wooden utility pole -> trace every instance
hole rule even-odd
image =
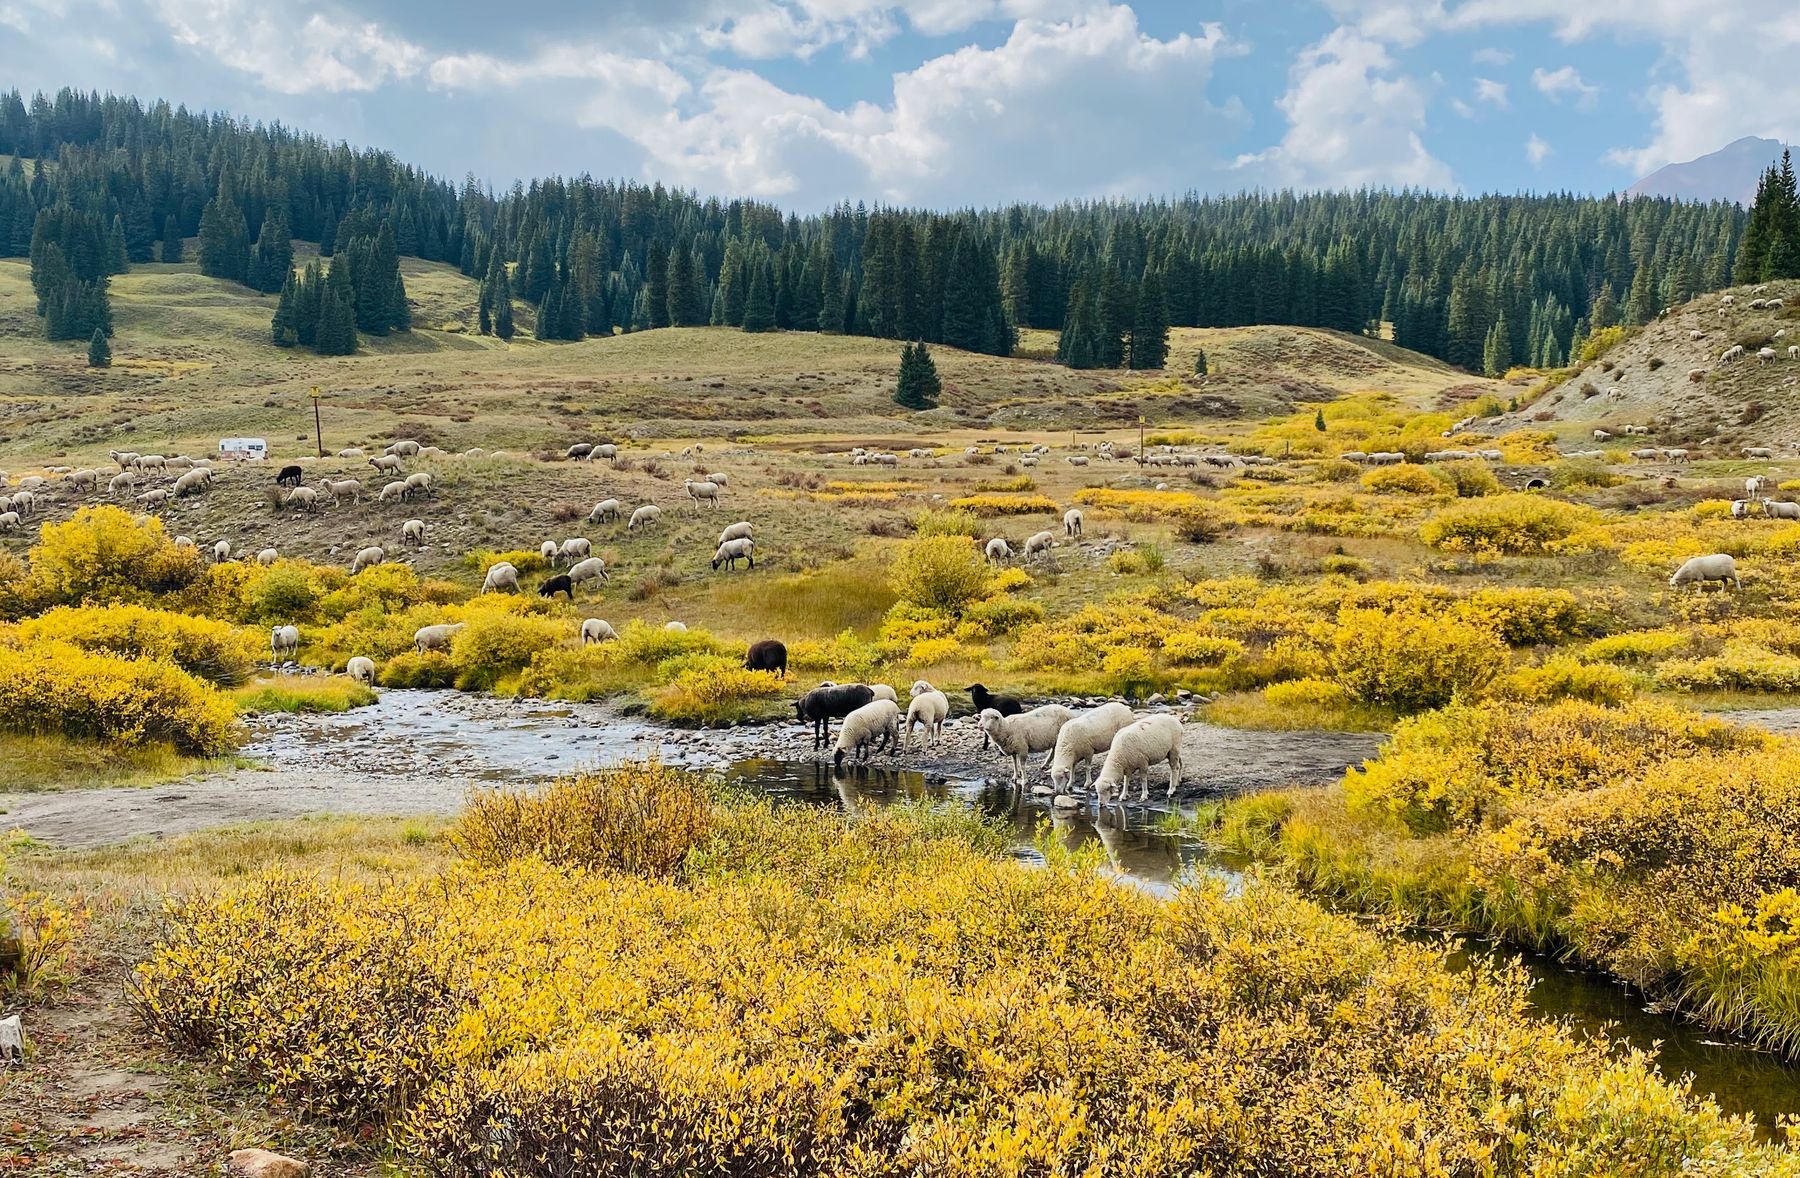
[[[1137,459],[1141,469],[1145,463],[1144,437],[1145,418],[1140,414],[1138,423],[1140,436]]]
[[[315,436],[317,452],[317,457],[321,459],[325,457],[322,440],[322,428],[320,414],[321,389],[317,386],[312,386],[309,394],[314,407],[315,417]]]

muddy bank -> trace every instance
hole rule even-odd
[[[162,836],[228,824],[327,813],[387,815],[454,814],[471,787],[539,782],[570,772],[650,756],[696,769],[721,772],[748,760],[806,763],[829,756],[812,752],[810,731],[794,723],[697,731],[677,731],[624,715],[610,704],[512,700],[463,693],[388,690],[377,704],[338,715],[261,717],[250,722],[251,739],[242,752],[260,765],[149,789],[131,788],[0,795],[0,825],[57,845],[89,848],[137,836]],[[1247,732],[1190,724],[1185,752],[1190,796],[1334,781],[1346,767],[1374,755],[1383,738],[1378,734]],[[873,768],[916,771],[930,782],[982,783],[1005,772],[998,756],[982,752],[974,721],[967,717],[952,720],[939,747],[874,759]]]

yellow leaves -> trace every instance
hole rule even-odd
[[[1426,544],[1451,551],[1490,555],[1531,554],[1558,550],[1558,544],[1600,518],[1593,509],[1531,494],[1509,494],[1459,501],[1440,510],[1421,527],[1420,536]]]
[[[1037,494],[997,494],[985,493],[960,497],[950,501],[950,508],[972,511],[978,516],[987,517],[1046,513],[1053,514],[1059,511],[1057,503],[1045,496]]]
[[[230,698],[171,664],[88,651],[46,638],[19,650],[0,644],[0,720],[0,729],[23,733],[54,733],[75,738],[111,741],[130,746],[164,744],[188,755],[213,756],[227,749],[236,712]]]

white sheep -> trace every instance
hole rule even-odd
[[[1745,480],[1746,498],[1753,500],[1760,499],[1764,490],[1772,486],[1771,482],[1762,476],[1752,475]]]
[[[866,684],[874,694],[874,698],[878,700],[885,700],[898,703],[898,695],[896,689],[888,683],[874,683]]]
[[[978,720],[978,727],[1001,751],[1012,758],[1015,784],[1024,785],[1028,778],[1029,754],[1053,749],[1061,728],[1073,718],[1073,712],[1065,706],[1051,704],[1011,716],[1003,716],[997,709],[989,708],[982,711]]]
[[[284,655],[292,656],[297,653],[300,642],[300,631],[294,625],[285,625],[272,628],[271,635],[271,648],[274,661],[279,663]]]
[[[1766,518],[1800,520],[1800,503],[1789,501],[1778,501],[1766,498],[1761,500],[1761,507]]]
[[[1671,463],[1685,464],[1689,461],[1690,451],[1684,448],[1670,448],[1665,451],[1667,460]]]
[[[1787,349],[1787,356],[1790,361],[1800,361],[1800,345],[1789,345]]]
[[[1100,773],[1093,783],[1097,798],[1108,801],[1116,788],[1122,802],[1129,791],[1129,781],[1132,774],[1141,772],[1140,801],[1147,801],[1149,794],[1149,768],[1167,761],[1169,768],[1168,796],[1172,800],[1178,791],[1182,775],[1181,749],[1183,730],[1181,721],[1175,715],[1159,714],[1138,719],[1117,732]]]
[[[1055,534],[1049,530],[1045,530],[1028,537],[1024,545],[1023,554],[1026,559],[1041,553],[1049,553],[1055,544]]]
[[[934,744],[941,739],[942,727],[949,714],[950,704],[947,696],[926,681],[921,680],[912,684],[905,722],[903,745],[910,743],[915,724],[922,728],[922,743],[926,745]]]
[[[423,627],[414,632],[415,652],[422,654],[428,651],[448,651],[453,639],[464,627],[467,623],[442,623]]]
[[[711,567],[715,572],[723,565],[735,570],[737,559],[745,559],[748,563],[748,568],[755,569],[754,559],[755,541],[748,537],[735,538],[719,544],[711,561]]]
[[[600,557],[590,557],[571,566],[568,575],[572,584],[580,584],[596,579],[611,580]]]
[[[866,761],[871,752],[878,752],[895,747],[899,736],[900,710],[894,700],[876,699],[850,712],[843,721],[833,753],[833,768],[840,768],[845,754],[850,752],[860,761]]]
[[[402,439],[396,441],[385,448],[384,454],[391,456],[414,457],[418,456],[421,450],[421,445],[416,440],[408,439]]]
[[[720,472],[710,472],[705,477],[706,481],[711,482],[721,488],[729,487],[729,480],[727,474]]]
[[[284,506],[296,509],[303,509],[309,512],[317,512],[322,504],[317,491],[311,487],[299,486],[290,490],[282,501]]]
[[[368,459],[369,464],[377,470],[390,475],[401,472],[403,466],[402,461],[399,457],[392,455],[383,455]]]
[[[210,487],[210,476],[205,470],[190,470],[175,480],[172,489],[173,496],[178,497],[203,491]]]
[[[753,524],[747,521],[741,521],[728,526],[722,531],[717,542],[721,545],[729,541],[738,539],[751,538],[753,534]]]
[[[1063,521],[1065,538],[1076,538],[1082,535],[1083,524],[1084,520],[1083,514],[1079,509],[1071,508],[1063,515]]]
[[[198,548],[195,542],[191,537],[184,535],[177,535],[172,542],[173,546],[179,548]]]
[[[598,502],[588,516],[588,522],[596,523],[617,519],[622,511],[622,503],[615,497]]]
[[[84,469],[72,471],[67,477],[67,481],[78,490],[94,491],[98,485],[98,472],[92,469]]]
[[[1082,467],[1088,466],[1090,462],[1089,458],[1084,455],[1076,455],[1074,456],[1069,456],[1065,459],[1071,466]]]
[[[1694,368],[1687,371],[1687,379],[1692,383],[1700,383],[1704,382],[1708,370],[1704,368]]]
[[[1123,703],[1111,702],[1077,715],[1062,728],[1058,735],[1049,767],[1050,782],[1060,791],[1067,792],[1072,786],[1074,769],[1079,766],[1083,771],[1083,790],[1092,785],[1094,758],[1108,751],[1116,734],[1139,718]]]
[[[365,451],[359,447],[347,447],[336,452],[336,457],[343,459],[361,459],[365,457]]]
[[[385,552],[380,546],[369,546],[358,551],[353,560],[350,570],[351,575],[359,573],[365,569],[374,567],[383,563],[385,559]]]
[[[666,632],[675,633],[686,633],[688,629],[684,623],[676,620],[672,620],[665,623],[663,627]]]
[[[1742,358],[1745,354],[1746,350],[1743,345],[1734,345],[1723,352],[1720,357],[1720,363],[1730,363]]]
[[[1743,499],[1732,500],[1730,509],[1732,518],[1737,519],[1748,519],[1751,500]]]
[[[37,513],[39,502],[39,496],[30,490],[21,490],[12,496],[9,506],[23,517],[29,518]]]
[[[1012,558],[1014,554],[1010,546],[1004,538],[996,537],[989,540],[984,547],[984,553],[987,560],[996,565],[1001,564]]]
[[[579,537],[572,537],[564,540],[558,549],[556,555],[558,560],[571,566],[579,560],[587,558],[591,555],[591,543],[587,539]]]
[[[545,540],[540,545],[540,556],[545,563],[553,565],[556,561],[559,551],[559,546],[555,540]]]
[[[590,455],[590,460],[603,458],[615,464],[618,453],[618,446],[610,444],[603,444],[595,447]]]
[[[118,495],[130,491],[138,482],[136,475],[129,471],[124,471],[110,478],[107,488],[109,494]]]
[[[0,531],[10,531],[20,527],[21,517],[17,512],[8,510],[0,513]]]
[[[344,498],[349,496],[355,504],[361,505],[363,486],[359,480],[346,479],[344,480],[324,480],[321,486],[334,507]]]
[[[1736,588],[1741,589],[1741,581],[1737,572],[1734,559],[1725,553],[1694,557],[1684,562],[1670,578],[1668,582],[1671,588],[1679,589],[1689,584],[1695,585],[1697,592],[1703,590],[1705,582],[1715,580],[1722,582],[1728,581]]]
[[[139,455],[132,464],[141,473],[147,473],[151,470],[165,471],[167,466],[167,459],[161,455]]]
[[[648,528],[659,521],[663,509],[653,504],[646,504],[635,509],[628,520],[628,531],[634,531],[641,527]]]
[[[346,667],[346,673],[352,680],[372,687],[375,682],[376,666],[372,659],[364,656],[355,656],[348,660]]]
[[[214,544],[212,551],[214,563],[223,563],[229,560],[232,554],[232,547],[228,540],[220,540]]]
[[[404,481],[404,497],[409,499],[415,494],[421,494],[427,498],[432,498],[433,476],[427,472],[417,472],[408,476]]]
[[[407,499],[407,489],[405,481],[389,481],[378,494],[377,499],[378,503],[403,502]]]
[[[269,547],[260,551],[257,556],[257,564],[264,567],[270,567],[279,560],[279,554],[277,548]]]
[[[404,522],[401,529],[401,536],[403,544],[411,544],[415,546],[423,546],[425,535],[425,522],[418,519],[411,519]]]
[[[1740,452],[1746,458],[1770,460],[1774,458],[1775,454],[1774,449],[1770,447],[1744,447]]]
[[[705,481],[685,480],[683,485],[692,502],[696,505],[703,503],[710,503],[714,508],[718,507],[720,496],[720,488],[716,483]]]
[[[166,503],[169,498],[169,492],[163,489],[155,489],[136,496],[136,501],[147,507],[160,506]],[[19,500],[28,496],[28,492],[21,492],[20,495],[14,497],[13,505],[16,510],[20,506]]]
[[[1759,363],[1771,363],[1777,360],[1777,351],[1772,347],[1764,346],[1758,350],[1757,355]]]
[[[515,566],[509,562],[502,561],[495,564],[487,570],[480,593],[504,591],[517,592],[519,574]]]
[[[581,643],[585,646],[618,639],[618,634],[608,621],[596,618],[588,618],[583,621],[580,628]]]

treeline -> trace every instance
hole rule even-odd
[[[1646,321],[1663,309],[1790,254],[1781,216],[1766,214],[1761,232],[1737,205],[1567,195],[1454,197],[1415,192],[1277,193],[1151,201],[1108,201],[942,213],[846,205],[802,219],[763,202],[708,199],[658,186],[580,178],[540,180],[496,195],[469,181],[456,188],[392,160],[274,127],[66,91],[53,98],[0,95],[0,150],[40,161],[30,175],[15,162],[0,181],[0,252],[36,253],[34,243],[74,231],[63,206],[84,218],[80,250],[100,231],[99,266],[71,267],[70,308],[103,291],[122,242],[125,265],[180,252],[181,238],[198,235],[202,269],[268,291],[296,288],[272,328],[278,342],[307,343],[300,329],[316,288],[322,316],[331,270],[292,277],[290,238],[316,242],[329,258],[352,223],[359,241],[391,233],[394,254],[450,262],[481,284],[478,328],[510,339],[515,300],[534,309],[529,325],[541,339],[568,339],[687,324],[862,334],[1006,354],[1022,328],[1060,331],[1059,358],[1073,366],[1157,368],[1166,362],[1168,327],[1288,324],[1373,333],[1389,325],[1398,343],[1475,371],[1564,364],[1595,329]],[[384,330],[375,303],[388,300],[385,330],[405,329],[393,300],[399,273],[384,271],[373,294],[347,272],[360,332]]]
[[[1784,150],[1779,164],[1771,166],[1761,177],[1737,256],[1735,279],[1741,285],[1781,279],[1800,278],[1800,198],[1790,150]]]

